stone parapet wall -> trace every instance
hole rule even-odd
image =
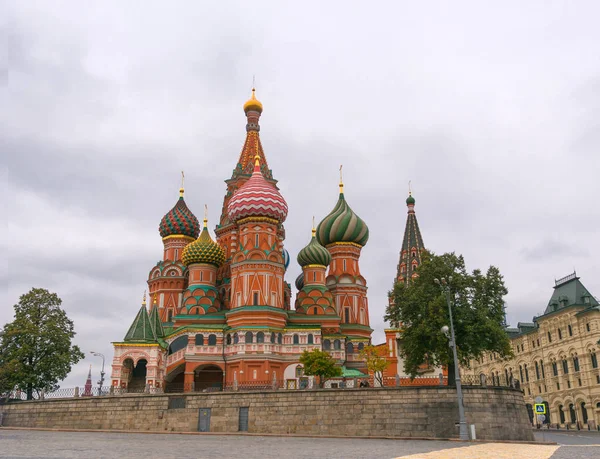
[[[248,407],[248,433],[353,436],[458,438],[458,413],[455,390],[447,387],[402,387],[397,388],[344,389],[230,393],[205,393],[158,395],[128,395],[18,402],[0,405],[4,426],[45,428],[191,432],[199,430],[200,409],[210,408],[210,432],[239,432],[240,408]],[[521,391],[508,388],[494,388],[464,387],[467,424],[475,424],[478,439],[510,440],[534,440]],[[176,407],[183,403],[185,408]]]

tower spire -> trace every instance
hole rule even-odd
[[[340,165],[339,169],[340,177],[339,186],[339,190],[340,194],[343,194],[344,190],[343,178],[343,174],[342,171],[343,165]]]
[[[204,210],[204,218],[203,222],[204,228],[207,228],[208,216],[208,211],[207,206],[205,203]]]
[[[181,171],[181,186],[179,191],[180,195],[180,197],[183,197],[184,195],[184,171]]]
[[[421,262],[421,256],[422,252],[425,248],[414,209],[415,204],[415,200],[412,194],[411,180],[409,181],[409,195],[406,200],[408,211],[403,241],[397,270],[396,281],[407,283],[412,278]]]

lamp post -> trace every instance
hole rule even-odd
[[[450,330],[447,326],[443,326],[441,330],[449,340],[449,345],[453,352],[453,356],[455,371],[455,380],[457,393],[459,416],[459,438],[467,442],[469,438],[465,416],[459,366],[457,354],[454,328],[453,324],[452,305],[450,295],[450,288],[445,278],[434,279],[434,282],[439,285],[446,299],[449,311],[450,325]],[[452,277],[449,277],[448,281],[452,281]]]
[[[102,389],[104,381],[105,372],[104,371],[105,360],[105,356],[101,353],[90,351],[91,354],[97,357],[101,357],[102,359],[102,367],[100,375],[101,375],[100,381],[98,381],[99,387],[99,395],[102,395]]]

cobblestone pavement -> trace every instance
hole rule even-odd
[[[156,458],[175,457],[179,459],[194,458],[225,458],[243,455],[244,459],[299,458],[390,459],[394,458],[413,459],[522,459],[599,459],[600,436],[593,433],[572,434],[565,432],[545,433],[545,440],[560,442],[558,446],[523,444],[489,443],[468,444],[457,442],[410,440],[347,439],[241,436],[119,433],[87,432],[68,432],[9,430],[0,430],[0,458],[70,459],[75,458]],[[536,431],[536,437],[542,441],[541,436]]]

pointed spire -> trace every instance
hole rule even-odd
[[[204,209],[204,213],[203,228],[205,229],[207,228],[208,216],[208,211],[207,206],[205,203]]]
[[[159,314],[158,307],[156,300],[156,294],[155,297],[154,302],[149,316],[150,324],[156,338],[164,338],[165,334]]]
[[[409,180],[409,195],[406,201],[408,212],[398,267],[396,281],[401,281],[407,284],[415,273],[416,270],[421,263],[421,256],[422,252],[425,248],[420,230],[414,209],[415,200],[412,194],[411,182]]]
[[[260,155],[256,154],[254,157],[254,171],[252,172],[260,172]]]
[[[343,176],[342,171],[343,165],[340,165],[339,171],[340,175],[339,190],[340,195],[343,195],[344,191]]]
[[[312,220],[312,237],[316,237],[316,231],[315,222],[315,218],[313,215]]]
[[[142,305],[145,306],[146,306],[146,291],[145,289],[143,294]]]
[[[93,395],[92,390],[92,378],[91,373],[92,365],[90,364],[87,378],[82,396],[91,396]]]
[[[146,294],[145,291],[142,305],[137,314],[124,339],[125,342],[131,341],[152,342],[156,341],[156,337],[151,325],[150,320],[146,306]]]
[[[181,199],[182,198],[184,197],[184,179],[185,179],[184,175],[184,171],[181,171],[181,186],[179,191]]]

